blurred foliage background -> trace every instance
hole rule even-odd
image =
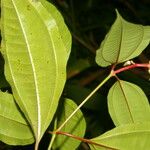
[[[130,22],[145,25],[150,25],[150,0],[53,0],[49,1],[51,2],[57,7],[63,16],[66,23],[72,35],[73,42],[72,45],[72,50],[68,64],[67,71],[67,80],[63,95],[65,97],[73,99],[77,104],[81,103],[86,96],[103,80],[108,73],[111,67],[106,68],[102,68],[98,66],[95,62],[95,57],[96,51],[99,47],[101,42],[115,20],[116,16],[115,9],[118,9],[123,18]],[[87,125],[87,131],[85,137],[88,138],[94,137],[103,133],[109,130],[114,127],[114,125],[109,115],[107,107],[107,94],[110,87],[116,79],[112,79],[108,82],[83,106],[82,110],[86,119]],[[120,74],[119,77],[124,80],[129,81],[138,85],[142,88],[149,99],[150,99],[150,76],[146,69],[137,68]],[[144,63],[148,63],[150,59],[150,45],[146,49],[138,58],[134,59],[135,62]],[[2,143],[0,145],[0,150],[28,150],[33,149],[33,146],[23,146],[21,147],[9,146]],[[4,79],[3,70],[1,70],[0,73],[1,78],[0,83],[0,88],[5,91],[6,89],[9,90],[9,86]],[[46,134],[41,143],[41,150],[45,150],[49,142],[50,135]],[[88,146],[84,143],[82,143],[79,148],[81,150],[89,150]],[[1,69],[3,66],[3,60],[1,59]]]

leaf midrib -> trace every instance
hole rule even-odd
[[[121,82],[124,82],[118,79],[118,82],[123,95],[128,109],[129,113],[131,118],[130,118],[133,124],[134,123],[134,119],[133,118],[131,110],[130,112],[130,107],[128,101],[128,99],[125,92],[124,93],[124,89]]]
[[[41,115],[40,102],[39,91],[38,87],[37,78],[35,70],[35,67],[31,53],[31,49],[29,44],[27,36],[23,27],[23,25],[21,21],[21,19],[19,15],[19,13],[17,9],[17,5],[16,7],[14,0],[12,0],[12,3],[14,7],[16,14],[18,18],[18,20],[20,24],[20,26],[22,30],[23,35],[26,45],[27,51],[29,55],[30,60],[33,73],[35,88],[36,95],[37,101],[37,109],[38,117],[37,115],[38,121],[38,127],[37,134],[37,138],[40,138],[41,126],[41,118],[40,113]],[[11,72],[12,74],[12,71]],[[15,82],[14,83],[15,85]],[[17,89],[17,86],[16,87]],[[32,127],[33,129],[33,126]]]
[[[55,47],[51,33],[47,27],[46,22],[45,24],[45,20],[44,22],[40,15],[38,12],[39,16],[39,19],[41,19],[44,25],[46,30],[47,30],[50,40],[51,38],[52,47],[53,51],[52,51],[54,55],[55,63],[54,62],[55,66],[55,69],[56,67],[55,72],[55,82],[53,90],[54,88],[53,92],[54,91],[52,100],[50,105],[49,108],[48,114],[50,114],[51,109],[53,105],[54,101],[53,99],[55,94],[56,94],[57,88],[56,84],[57,85],[58,85],[58,81],[57,80],[59,73],[58,65],[59,66],[58,64],[57,55],[54,49],[55,49]],[[41,5],[48,13],[49,16],[49,12],[45,9],[43,5],[41,3]],[[45,126],[46,122],[45,122],[43,126],[44,129],[46,125]],[[45,121],[46,119],[47,121],[48,116],[47,114]],[[52,18],[54,21],[53,17],[52,15]],[[57,26],[54,27],[57,28]]]
[[[120,35],[121,39],[120,39],[118,53],[116,59],[116,63],[115,61],[116,65],[119,61],[120,57],[121,49],[123,38],[123,28],[122,19],[119,15],[120,26],[121,30]],[[118,15],[118,14],[117,13],[117,15]]]

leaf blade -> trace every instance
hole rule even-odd
[[[119,80],[112,86],[108,94],[108,106],[111,117],[116,126],[124,124],[133,123],[137,122],[150,121],[150,108],[148,100],[146,97],[146,96],[142,90],[136,85],[125,81]]]
[[[53,17],[56,21],[56,23],[58,27],[61,37],[66,48],[68,54],[67,57],[68,60],[71,48],[71,43],[70,45],[72,38],[71,40],[71,35],[69,31],[68,33],[68,29],[67,26],[66,26],[63,18],[61,14],[57,11],[55,10],[57,10],[56,7],[46,0],[40,0],[42,4]]]
[[[33,134],[29,125],[18,109],[18,108],[14,100],[12,95],[7,93],[4,93],[0,91],[0,128],[0,140],[4,142],[5,143],[12,145],[25,145],[30,144],[34,142],[34,138]]]
[[[57,107],[60,95],[61,95],[64,86],[66,75],[67,51],[59,33],[58,27],[55,20],[47,10],[43,6],[40,2],[34,2],[26,0],[8,0],[10,1],[3,0],[2,3],[2,45],[3,54],[5,61],[5,66],[6,70],[5,73],[6,77],[12,88],[13,93],[18,104],[21,109],[24,113],[30,124],[34,132],[37,142],[39,142],[41,138],[52,119]],[[36,26],[33,26],[33,21],[36,21]],[[40,31],[40,36],[38,32],[38,31]]]
[[[149,149],[150,145],[149,141],[150,133],[150,123],[148,122],[144,122],[146,123],[141,123],[129,124],[117,127],[109,131],[98,137],[91,139],[91,141],[95,142],[104,146],[105,146],[105,148],[103,147],[93,145],[91,146],[90,144],[90,146],[92,150],[102,150],[106,149],[106,148],[111,150],[122,149],[126,150],[131,149]],[[108,147],[110,148],[107,148]]]
[[[148,26],[144,26],[135,24],[128,22],[122,18],[118,12],[117,13],[117,18],[110,30],[101,44],[100,48],[97,51],[96,56],[96,60],[97,64],[103,67],[109,66],[109,65],[113,64],[117,64],[128,60],[138,56],[148,45],[150,42],[150,35],[149,37],[150,27]]]

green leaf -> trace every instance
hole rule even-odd
[[[113,121],[114,122],[116,126],[123,124],[133,123],[138,122],[150,121],[150,108],[148,100],[146,96],[142,90],[136,85],[125,81],[120,80],[114,84],[111,88],[108,95],[108,102],[109,112]]]
[[[12,145],[25,145],[30,144],[34,142],[34,137],[30,128],[30,127],[27,122],[22,115],[17,106],[14,100],[12,95],[7,93],[4,93],[0,91],[0,140],[4,142],[5,143]]]
[[[71,35],[66,25],[65,24],[64,20],[62,16],[59,11],[57,11],[56,7],[46,0],[40,0],[42,4],[47,10],[55,20],[58,27],[59,32],[62,39],[63,43],[66,48],[67,53],[68,53],[67,58],[68,60],[69,56],[71,48],[71,39],[72,41]]]
[[[128,70],[130,71],[125,71],[118,74],[119,78],[121,78],[121,79],[135,84],[142,88],[144,92],[146,95],[150,95],[150,82],[148,82],[148,75],[147,77],[146,75],[147,79],[143,78],[140,77],[142,76],[136,76],[136,75],[131,72],[133,71]]]
[[[31,126],[35,135],[37,146],[41,138],[51,121],[57,108],[59,99],[63,89],[66,77],[66,67],[68,54],[63,40],[62,39],[60,32],[55,19],[40,2],[32,2],[32,0],[2,0],[2,49],[5,61],[5,73],[7,80],[11,86],[15,99],[21,109],[25,115]]]
[[[148,150],[150,147],[150,141],[149,143],[150,135],[150,123],[146,122],[145,123],[141,123],[131,124],[120,126],[113,129],[98,137],[91,139],[91,141],[96,143],[100,145],[99,146],[93,145],[95,144],[91,145],[90,144],[91,150],[128,150]]]
[[[150,26],[144,26],[131,23],[128,22],[122,18],[118,12],[117,13],[117,18],[110,30],[101,44],[100,48],[97,50],[96,59],[97,64],[104,67],[108,66],[112,64],[115,64],[123,62],[138,56],[147,46],[150,42]]]
[[[62,129],[63,132],[66,132],[76,136],[83,137],[85,133],[86,125],[83,115],[81,111],[78,111],[72,118]],[[53,144],[53,149],[66,150],[68,149],[68,147],[69,145],[69,149],[73,150],[74,149],[75,149],[79,146],[80,142],[80,141],[77,140],[67,136],[63,135],[57,135]],[[60,104],[59,110],[57,116],[57,123],[56,128],[58,128],[69,116],[77,107],[77,106],[73,101],[69,99],[65,99],[65,100],[61,106]]]

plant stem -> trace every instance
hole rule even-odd
[[[51,149],[56,136],[56,134],[52,134],[52,138],[50,142],[50,144],[48,148],[48,150],[52,150]]]
[[[54,131],[54,133],[59,132],[65,125],[74,115],[89,99],[98,91],[101,86],[109,80],[112,76],[111,72],[96,88],[86,97],[83,101],[72,113],[62,124],[59,128]]]
[[[54,131],[52,132],[48,132],[51,134],[53,134],[50,145],[49,146],[48,150],[50,150],[54,141],[54,140],[56,136],[56,134],[60,134],[68,136],[81,141],[84,142],[91,144],[98,145],[96,146],[106,147],[103,145],[101,145],[94,142],[90,140],[78,137],[65,132],[62,132],[60,131],[65,125],[74,115],[91,97],[98,91],[100,87],[101,87],[112,77],[121,72],[134,68],[140,67],[147,68],[149,69],[150,67],[150,63],[146,63],[148,64],[134,64],[127,66],[124,67],[117,70],[114,70],[115,66],[113,66],[109,75],[94,89],[83,101],[71,114],[61,125],[61,126]]]
[[[150,64],[148,63],[144,64],[134,64],[127,66],[124,67],[120,69],[113,71],[112,75],[114,76],[119,73],[130,69],[142,67],[145,68],[150,68]]]
[[[55,134],[60,135],[58,134],[63,135],[64,135],[72,138],[80,141],[83,142],[93,145],[105,148],[106,149],[114,150],[118,150],[118,149],[107,146],[106,146],[102,144],[97,143],[89,139],[82,138],[68,133],[67,132],[63,132],[59,131],[54,133],[49,131],[48,133],[53,134],[57,135]]]
[[[48,150],[52,150],[51,149],[56,137],[56,134],[52,134],[52,137],[49,145]],[[54,122],[54,131],[57,127],[57,117]],[[49,133],[51,133],[50,131]]]
[[[36,142],[35,145],[34,150],[38,150],[39,142]]]

